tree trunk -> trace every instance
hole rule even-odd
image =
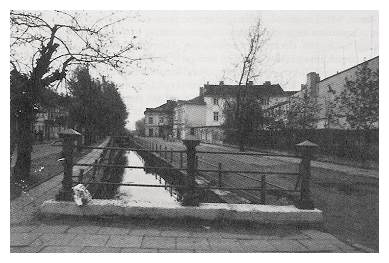
[[[18,121],[18,130],[17,153],[17,158],[14,170],[14,176],[17,181],[23,180],[27,180],[30,178],[31,160],[32,144],[33,140],[32,131],[32,123],[34,115],[33,115],[32,110],[29,112],[24,112],[19,116]]]

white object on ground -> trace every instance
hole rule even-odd
[[[81,206],[85,205],[92,200],[91,194],[89,192],[83,184],[78,184],[72,188],[73,190],[74,195],[74,199],[75,203],[79,206]]]

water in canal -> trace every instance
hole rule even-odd
[[[158,187],[143,187],[123,186],[119,186],[117,189],[116,198],[125,201],[131,201],[154,204],[158,203],[162,203],[175,206],[175,205],[180,206],[178,193],[173,188],[170,194],[170,188]],[[161,185],[165,185],[165,179],[159,175],[143,169],[139,169],[125,168],[123,174],[122,183],[135,184]],[[127,165],[132,166],[145,166],[145,160],[139,155],[133,151],[128,152],[124,153],[127,160]]]

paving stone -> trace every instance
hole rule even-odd
[[[79,234],[71,241],[71,245],[74,246],[105,246],[105,245],[110,237],[107,235],[103,235],[83,234]]]
[[[97,233],[101,228],[100,226],[90,225],[84,225],[82,226],[76,226],[69,228],[67,232],[70,233],[78,233],[93,234]]]
[[[50,225],[42,224],[37,227],[37,228],[32,231],[34,233],[65,233],[65,231],[70,227],[67,225]]]
[[[34,246],[26,246],[22,247],[11,247],[10,250],[11,253],[37,253],[41,248],[42,247]]]
[[[106,245],[108,247],[120,247],[124,248],[127,247],[131,247],[140,248],[142,241],[143,237],[141,236],[134,236],[122,235],[119,235],[115,236],[111,236]]]
[[[206,238],[194,238],[182,237],[178,237],[176,242],[177,246],[177,249],[187,249],[192,250],[190,249],[206,250],[210,250],[211,248]]]
[[[46,246],[40,251],[38,252],[43,253],[80,253],[83,248],[84,247],[74,246]]]
[[[85,253],[117,253],[121,251],[121,249],[120,248],[106,247],[86,247],[80,252]]]
[[[10,238],[11,243],[10,241],[11,246],[27,246],[29,245],[38,238],[40,234],[36,233],[11,233]]]
[[[210,239],[208,240],[210,244],[212,250],[216,252],[244,252],[244,250],[240,243],[238,239],[226,239],[222,238],[224,239]]]
[[[338,247],[333,244],[331,244],[331,241],[327,240],[299,240],[299,242],[307,248],[308,248],[309,252],[315,251],[316,252],[342,252]]]
[[[159,237],[145,236],[143,239],[141,248],[168,248],[175,249],[176,247],[176,238],[170,237]]]
[[[101,234],[118,235],[127,235],[129,233],[130,229],[126,228],[112,227],[101,227],[97,234]]]
[[[267,240],[239,240],[239,242],[242,248],[247,252],[276,252],[276,248]]]
[[[191,232],[185,231],[178,231],[170,230],[172,231],[168,230],[170,231],[162,231],[160,234],[160,236],[175,237],[187,237],[191,236]]]
[[[122,250],[121,248],[121,253],[158,253],[158,250],[157,249],[143,248],[123,248]]]
[[[24,233],[31,232],[31,231],[36,229],[39,226],[33,225],[20,225],[18,226],[11,226],[10,231],[11,229],[11,233]]]
[[[161,232],[161,230],[157,229],[134,229],[129,231],[129,235],[144,236],[160,236]]]
[[[44,234],[38,238],[43,242],[43,245],[58,246],[62,245],[66,245],[70,244],[71,240],[72,240],[75,238],[76,234],[71,234],[67,233],[63,234],[59,234],[53,233],[55,234]]]
[[[276,248],[277,250],[277,252],[307,252],[308,250],[308,249],[298,242],[294,240],[269,240],[270,244]]]

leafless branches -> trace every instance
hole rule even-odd
[[[72,65],[85,63],[97,65],[98,64],[107,66],[121,72],[129,65],[147,58],[143,58],[137,53],[141,48],[136,42],[137,37],[134,35],[121,35],[118,41],[113,40],[114,32],[112,28],[128,19],[126,16],[116,17],[116,13],[111,13],[109,16],[99,17],[92,23],[84,22],[85,16],[79,15],[75,12],[55,11],[49,15],[38,12],[22,11],[10,11],[11,38],[11,42],[10,46],[11,52],[10,62],[13,69],[30,75],[35,81],[39,80],[41,85],[49,85],[53,82],[62,80],[66,75],[67,68]],[[30,58],[30,62],[26,62],[26,56]]]

